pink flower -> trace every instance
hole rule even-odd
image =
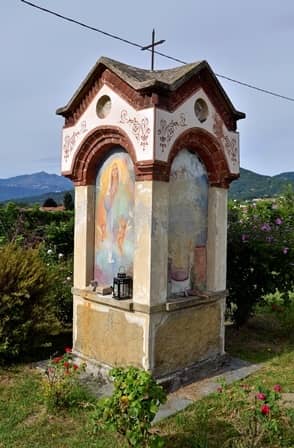
[[[261,409],[261,413],[264,415],[269,415],[270,411],[270,407],[266,404],[265,404],[263,405],[262,405]]]
[[[68,347],[66,347],[65,350],[66,353],[71,353],[72,352],[72,348]]]
[[[287,254],[289,249],[288,247],[284,247],[282,251],[284,253],[282,254]]]
[[[266,399],[266,395],[263,393],[260,392],[256,394],[256,398],[263,401]]]
[[[276,384],[273,389],[276,393],[280,393],[282,390],[282,388],[280,384]]]
[[[282,219],[278,217],[277,219],[276,217],[275,224],[277,225],[281,225],[283,223]]]
[[[270,231],[271,229],[270,225],[266,223],[262,225],[261,228],[262,231]]]

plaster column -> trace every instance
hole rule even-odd
[[[74,287],[77,288],[83,289],[88,286],[90,281],[93,280],[94,246],[95,200],[95,188],[94,184],[89,186],[79,186],[75,188],[75,220],[74,243]]]
[[[166,302],[167,296],[168,266],[168,225],[169,215],[168,211],[169,203],[169,183],[162,181],[153,181],[152,221],[151,242],[151,285],[150,306],[158,305]]]
[[[227,189],[215,187],[209,187],[208,198],[208,229],[207,252],[207,289],[213,291],[222,291],[226,289],[226,264],[227,242]]]
[[[135,239],[134,262],[134,282],[133,299],[135,303],[149,307],[161,304],[166,301],[167,293],[167,272],[168,250],[168,183],[159,181],[137,181],[135,185]]]

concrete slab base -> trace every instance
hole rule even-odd
[[[226,356],[223,365],[206,372],[205,378],[203,368],[199,373],[198,377],[192,381],[188,385],[184,385],[168,395],[167,402],[161,406],[153,422],[154,425],[161,420],[177,413],[183,410],[194,402],[216,391],[222,380],[229,384],[247,377],[261,368],[264,364],[251,364],[237,358],[233,358]]]

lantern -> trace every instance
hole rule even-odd
[[[114,277],[113,282],[113,298],[120,300],[120,299],[124,299],[131,298],[132,296],[132,277],[126,275],[124,271],[123,267],[121,267],[118,272],[117,277]]]

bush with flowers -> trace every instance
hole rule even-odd
[[[281,419],[287,419],[280,407],[279,402],[281,398],[282,387],[277,383],[270,389],[261,385],[257,387],[242,383],[229,386],[222,384],[218,389],[219,400],[224,413],[231,415],[229,416],[237,433],[227,440],[225,447],[237,448],[254,448],[268,446],[272,446],[272,442],[280,439],[282,430],[280,423]]]
[[[83,402],[88,399],[88,394],[81,386],[78,380],[79,376],[85,369],[86,365],[84,364],[79,365],[74,362],[71,348],[65,348],[65,353],[61,356],[55,357],[50,360],[46,369],[43,381],[43,394],[48,410],[67,408],[80,405]]]
[[[56,314],[59,321],[64,325],[69,325],[72,323],[73,305],[71,289],[73,281],[72,277],[73,265],[72,257],[67,257],[61,252],[57,253],[55,249],[47,249],[45,245],[40,245],[40,252],[42,257],[46,263],[47,268],[53,280],[50,287],[50,292],[53,298],[55,305]]]
[[[72,280],[73,224],[73,211],[59,211],[52,213],[40,210],[38,206],[27,208],[21,207],[13,203],[0,205],[0,287],[0,340],[0,353],[1,361],[13,360],[20,355],[33,354],[41,345],[50,344],[50,340],[63,330],[65,326],[69,328],[72,322],[72,296],[71,292]]]
[[[229,294],[228,303],[232,311],[232,316],[237,325],[242,325],[248,320],[254,308],[255,304],[261,301],[264,295],[272,293],[277,289],[282,293],[287,293],[294,290],[294,192],[288,192],[284,197],[273,201],[267,200],[249,204],[230,203],[229,209],[228,232],[228,270],[227,274]]]

